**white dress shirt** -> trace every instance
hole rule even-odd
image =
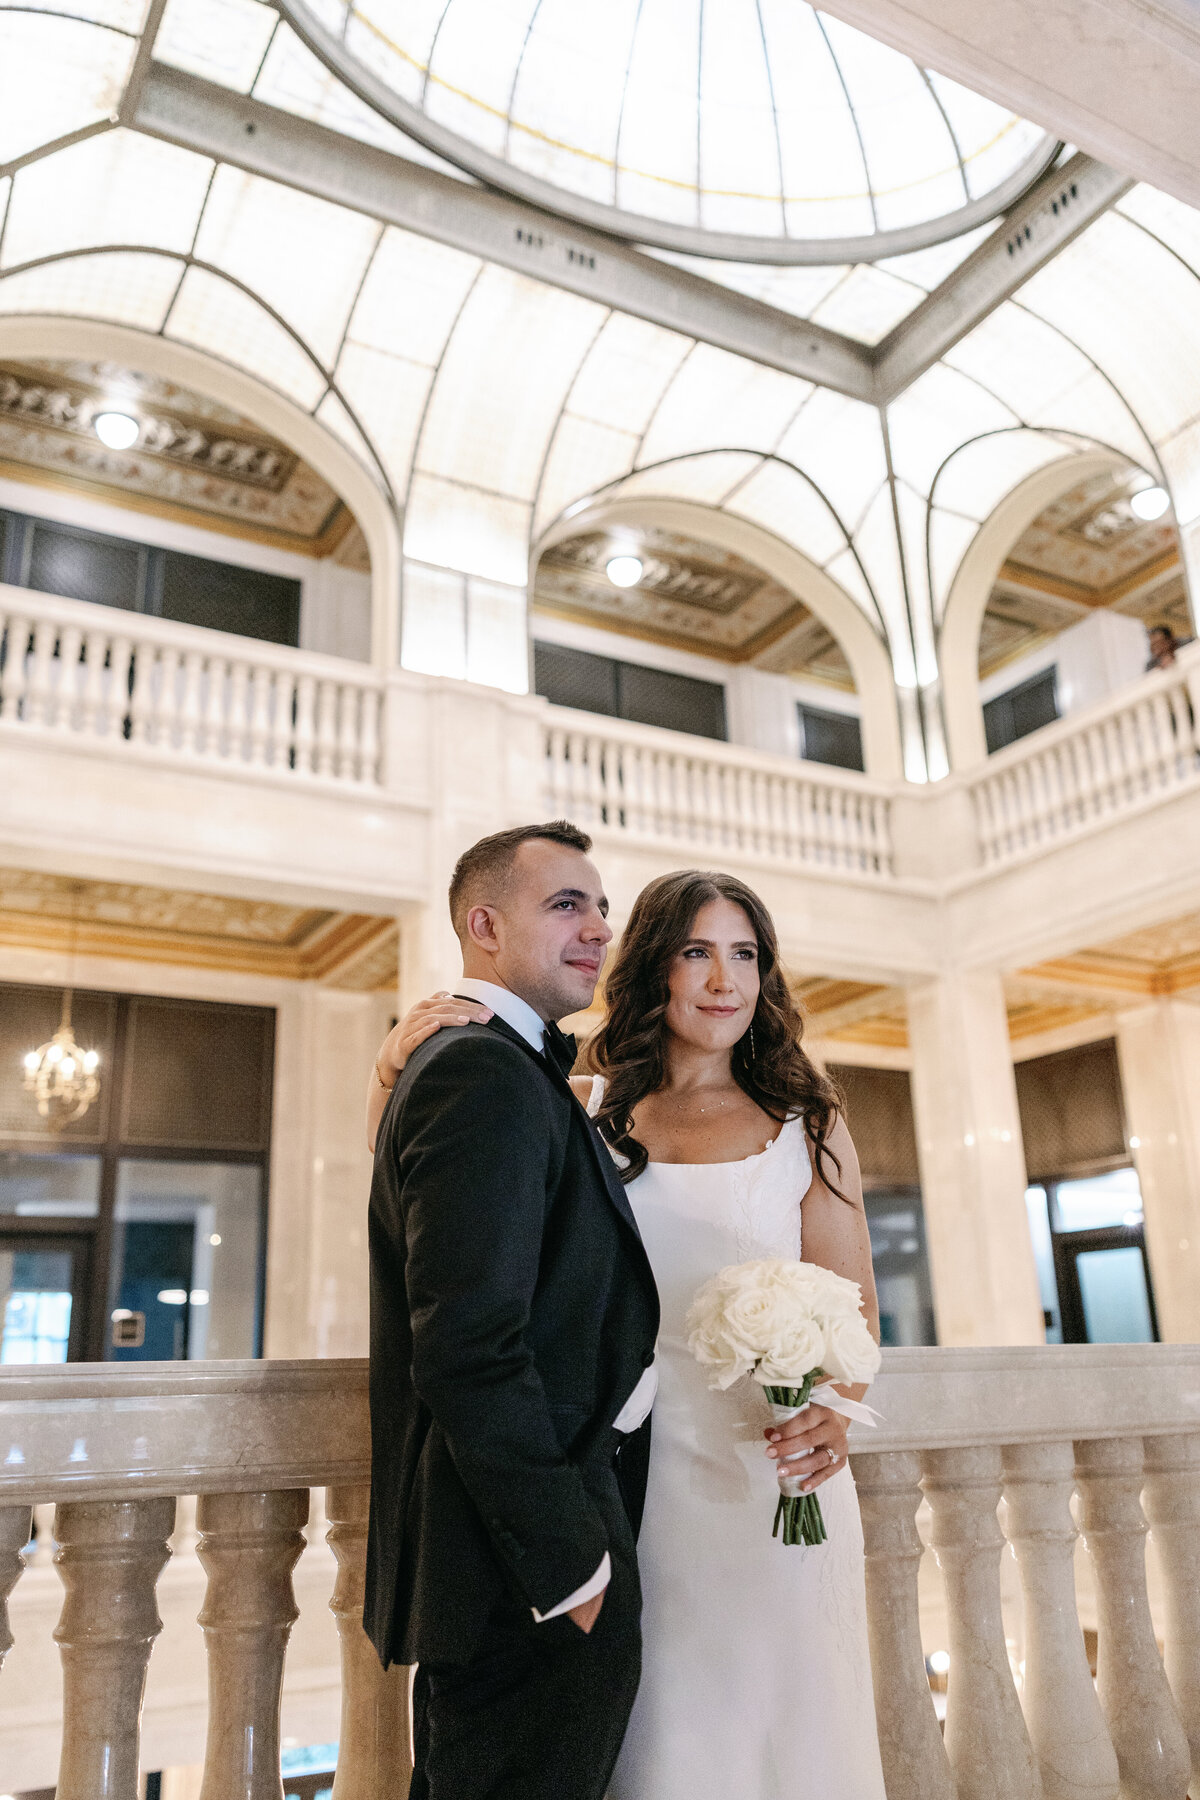
[[[474,1000],[490,1009],[540,1053],[546,1053],[546,1025],[536,1010],[511,990],[479,978],[460,977],[454,990],[455,995]],[[650,1412],[658,1387],[657,1367],[650,1365],[614,1420],[614,1428],[626,1434],[638,1429]],[[532,1609],[536,1622],[546,1622],[569,1611],[602,1593],[611,1579],[611,1561],[606,1551],[600,1565],[592,1578],[545,1614]]]

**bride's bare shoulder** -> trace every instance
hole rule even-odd
[[[586,1106],[592,1095],[593,1080],[592,1076],[570,1076],[570,1085],[577,1099]]]

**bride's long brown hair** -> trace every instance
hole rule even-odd
[[[587,1060],[607,1080],[597,1120],[601,1133],[627,1161],[622,1178],[629,1183],[647,1167],[648,1151],[633,1135],[633,1114],[643,1098],[661,1088],[665,1080],[670,964],[690,939],[698,911],[711,901],[723,898],[742,908],[750,920],[757,941],[760,990],[752,1025],[731,1050],[731,1071],[737,1084],[766,1114],[780,1122],[802,1116],[814,1149],[818,1173],[832,1191],[845,1198],[826,1170],[831,1164],[841,1177],[841,1164],[826,1142],[843,1105],[837,1087],[818,1071],[801,1046],[803,1021],[779,965],[778,941],[771,917],[759,897],[738,878],[716,871],[684,870],[651,881],[636,899],[606,985],[607,1016],[588,1047]]]

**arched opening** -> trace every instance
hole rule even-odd
[[[940,642],[952,766],[966,768],[1038,727],[1092,704],[1141,675],[1163,641],[1149,632],[1163,626],[1180,642],[1193,635],[1185,572],[1174,514],[1158,476],[1110,450],[1089,450],[1053,461],[1016,487],[985,521],[961,561],[948,596]]]
[[[399,537],[389,503],[360,460],[322,425],[268,386],[207,354],[129,328],[74,318],[14,317],[0,321],[0,508],[5,514],[2,579],[230,631],[389,667],[398,658]],[[116,442],[104,443],[95,423],[106,412],[117,416]]]
[[[770,532],[721,510],[693,502],[642,495],[594,502],[563,517],[539,540],[531,559],[531,620],[536,686],[553,699],[632,717],[717,736],[891,778],[901,773],[899,737],[888,654],[862,610],[825,572]],[[609,571],[622,556],[629,566]]]

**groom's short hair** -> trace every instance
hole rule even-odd
[[[449,905],[452,924],[460,939],[465,936],[467,914],[473,905],[501,900],[519,848],[528,841],[549,841],[586,854],[593,848],[591,838],[569,820],[559,820],[511,828],[482,838],[459,857],[449,887]]]

